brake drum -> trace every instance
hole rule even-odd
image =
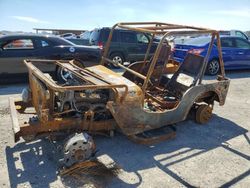
[[[64,162],[65,166],[69,167],[76,163],[82,162],[87,160],[91,158],[94,155],[95,151],[95,144],[91,136],[86,133],[79,133],[81,134],[76,134],[70,137],[67,141],[64,146]]]
[[[203,104],[201,105],[197,108],[196,115],[196,117],[195,118],[197,123],[204,124],[208,122],[212,116],[212,112],[213,108],[212,107],[208,105]]]

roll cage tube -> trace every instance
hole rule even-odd
[[[217,47],[219,56],[220,68],[222,78],[226,77],[225,76],[224,65],[222,57],[221,47],[221,43],[218,31],[209,29],[190,26],[173,24],[157,22],[127,22],[123,23],[118,23],[114,25],[111,29],[107,42],[105,46],[103,57],[100,64],[104,65],[107,62],[114,63],[120,67],[133,74],[142,78],[143,78],[144,82],[142,88],[144,95],[148,84],[148,83],[154,70],[155,66],[163,44],[166,38],[167,37],[173,35],[180,35],[201,34],[208,34],[212,35],[208,50],[204,59],[203,66],[197,78],[199,84],[201,83],[205,72],[208,61],[213,45],[216,36],[217,42]],[[158,45],[147,73],[145,76],[126,67],[118,63],[108,59],[107,57],[114,30],[117,27],[138,32],[153,34],[150,41],[145,55],[144,62],[145,64],[150,52],[153,41],[153,37],[158,34],[164,34],[160,41]],[[179,32],[178,29],[182,29]]]

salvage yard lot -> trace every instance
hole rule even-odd
[[[177,135],[175,139],[167,141],[151,146],[145,146],[133,143],[124,136],[117,133],[114,138],[100,137],[96,138],[100,159],[105,163],[113,161],[122,168],[117,178],[106,180],[99,179],[95,184],[105,187],[214,187],[227,186],[242,187],[249,187],[250,183],[250,99],[250,71],[241,71],[239,72],[230,72],[226,75],[232,80],[225,106],[219,107],[216,103],[212,120],[207,125],[199,125],[190,120],[177,124]],[[90,182],[86,181],[75,182],[73,181],[64,181],[56,174],[57,168],[57,164],[52,153],[51,146],[46,146],[47,142],[40,140],[26,144],[22,141],[15,145],[13,140],[8,104],[8,97],[12,97],[19,96],[25,84],[0,86],[0,146],[1,150],[0,155],[0,187],[72,187],[76,185],[81,186]]]

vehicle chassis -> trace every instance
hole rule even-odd
[[[25,101],[9,98],[13,128],[16,142],[22,137],[28,140],[43,137],[52,136],[62,132],[66,133],[87,132],[91,134],[106,133],[113,136],[113,131],[118,129],[130,138],[140,143],[149,143],[174,137],[175,132],[145,138],[139,136],[140,134],[167,126],[185,120],[192,109],[196,108],[196,111],[205,112],[209,117],[201,118],[200,123],[206,122],[211,117],[214,101],[218,101],[220,105],[224,105],[230,81],[225,77],[224,64],[223,64],[219,34],[217,31],[213,30],[195,27],[154,22],[140,22],[136,23],[119,23],[113,26],[106,44],[104,54],[100,65],[84,68],[77,67],[72,61],[32,60],[25,60],[24,62],[28,68],[30,88],[29,99]],[[194,78],[193,82],[195,84],[186,89],[178,100],[178,102],[163,103],[156,94],[167,91],[159,83],[159,78],[164,74],[171,72],[169,69],[176,71],[176,63],[172,60],[166,61],[158,72],[156,74],[156,65],[162,49],[166,42],[166,37],[173,35],[184,35],[186,34],[211,34],[211,40],[207,54],[203,60],[201,69]],[[70,91],[79,92],[77,91],[91,91],[100,90],[109,90],[112,94],[112,98],[107,101],[105,105],[107,110],[112,114],[112,118],[99,121],[94,121],[94,114],[91,109],[84,111],[80,116],[68,116],[72,110],[60,112],[55,112],[55,96],[58,92],[62,93]],[[153,34],[143,61],[138,63],[140,64],[139,68],[135,66],[135,63],[128,67],[108,59],[108,52],[114,29],[117,27],[127,29],[139,32]],[[84,85],[70,85],[64,86],[60,85],[50,77],[40,71],[34,64],[42,61],[54,63],[70,72],[80,79],[88,83]],[[204,84],[202,82],[208,61],[215,38],[217,39],[217,45],[219,54],[220,72],[215,82]],[[26,114],[25,109],[29,107],[34,107],[37,118],[31,118],[27,123],[19,124],[17,111],[22,114]],[[150,62],[148,61],[150,49],[152,45],[154,36],[159,34],[163,35]],[[125,70],[123,76],[116,73],[103,66],[112,63]],[[157,103],[158,109],[154,110],[145,109],[145,101],[151,105]],[[146,72],[142,71],[146,64],[148,68]],[[199,106],[205,107],[200,110]]]

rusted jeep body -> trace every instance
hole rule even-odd
[[[40,62],[42,60],[24,60],[29,72],[29,80],[30,84],[25,96],[25,100],[19,101],[10,100],[11,112],[16,142],[20,137],[27,138],[35,138],[54,135],[59,133],[86,132],[95,134],[98,133],[111,133],[117,129],[131,138],[140,142],[146,141],[150,138],[142,138],[138,136],[142,133],[177,123],[186,119],[191,110],[195,110],[197,122],[204,123],[208,121],[212,114],[213,105],[216,100],[220,105],[224,105],[230,81],[225,76],[218,31],[194,27],[153,22],[145,22],[143,23],[120,23],[115,25],[112,29],[106,45],[103,57],[100,65],[84,68],[77,67],[72,61],[56,61],[44,60],[56,64],[69,72],[69,76],[66,82],[61,83],[52,76],[48,74],[44,73],[35,66],[36,62]],[[107,58],[108,49],[112,38],[113,32],[116,27],[152,34],[152,36],[144,61],[140,62],[136,62],[127,67],[124,66]],[[166,39],[169,35],[182,35],[184,34],[211,34],[211,42],[206,57],[202,57],[194,54],[188,54],[183,63],[179,66],[171,57],[170,47]],[[220,57],[220,68],[221,72],[215,80],[204,83],[203,79],[207,63],[215,37],[217,40],[217,44]],[[36,117],[30,119],[26,123],[20,124],[18,121],[16,110],[25,115],[27,107],[34,107]],[[162,34],[162,38],[152,59],[148,61],[148,55],[153,41],[154,35]],[[103,65],[112,63],[126,70],[122,75],[111,70]],[[152,139],[164,138],[162,136]],[[167,135],[165,138],[171,137],[171,135]]]

